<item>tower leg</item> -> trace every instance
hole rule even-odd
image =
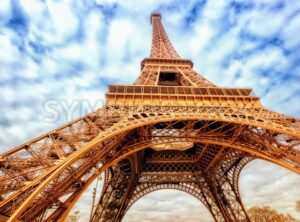
[[[121,221],[125,213],[126,203],[131,192],[134,181],[131,170],[131,165],[130,160],[126,159],[122,161],[115,166],[111,166],[106,173],[108,174],[103,189],[102,194],[90,221],[95,222],[117,222]]]
[[[244,207],[239,193],[238,186],[238,180],[239,174],[242,168],[249,160],[248,158],[239,157],[235,158],[228,159],[218,166],[215,172],[215,176],[213,179],[214,181],[210,184],[213,188],[216,200],[223,214],[224,219],[229,222],[234,221],[251,222]]]

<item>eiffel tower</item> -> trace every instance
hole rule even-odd
[[[300,175],[300,120],[265,109],[261,104],[259,97],[253,95],[249,88],[224,88],[216,86],[193,70],[193,63],[189,60],[181,59],[169,40],[161,22],[161,15],[154,12],[151,16],[152,31],[152,46],[150,56],[142,61],[140,75],[132,85],[110,85],[106,97],[106,104],[98,110],[66,124],[13,149],[0,156],[0,221],[63,221],[79,198],[99,175],[105,172],[103,189],[91,215],[90,221],[121,221],[128,210],[138,199],[151,192],[162,189],[177,189],[195,196],[206,206],[215,221],[250,221],[242,202],[239,192],[238,181],[241,170],[251,160],[260,159],[272,162]]]

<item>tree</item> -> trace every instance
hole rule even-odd
[[[298,212],[300,212],[300,200],[296,201],[295,211],[296,210]]]
[[[73,215],[69,215],[66,219],[66,222],[76,222],[80,212],[78,211],[76,211],[76,213],[75,211]]]
[[[268,221],[277,222],[300,222],[300,221],[292,217],[291,215],[287,214],[287,215],[280,213],[275,210],[271,209],[270,207],[264,206],[262,207],[251,207],[248,211],[248,215],[251,221],[254,222],[270,222]]]

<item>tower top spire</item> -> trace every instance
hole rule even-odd
[[[161,14],[159,13],[153,12],[151,15],[150,20],[151,25],[152,24],[152,20],[155,18],[161,19]]]
[[[193,69],[193,64],[191,60],[186,59],[182,59],[176,51],[168,37],[166,33],[162,23],[161,16],[159,13],[153,12],[150,17],[150,22],[152,25],[152,43],[150,55],[149,57],[142,60],[141,65],[141,72],[138,78],[134,83],[134,85],[149,85],[156,86],[160,85],[179,86],[208,87],[214,87],[215,85],[196,73]]]
[[[150,58],[171,59],[180,59],[180,57],[173,46],[166,33],[161,21],[161,15],[158,13],[152,13],[150,19],[150,21],[152,25],[152,45],[151,49]]]

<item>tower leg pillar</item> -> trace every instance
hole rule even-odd
[[[215,195],[218,204],[223,214],[225,221],[234,221],[251,222],[244,207],[239,193],[238,186],[238,182],[239,174],[242,168],[248,161],[242,158],[236,158],[229,161],[225,161],[221,166],[220,164],[215,172],[215,176],[214,180],[211,184],[214,190]]]
[[[124,216],[127,204],[126,203],[131,193],[132,188],[134,184],[134,180],[132,175],[130,161],[129,163],[128,159],[122,163],[112,167],[108,169],[106,177],[107,177],[103,189],[102,194],[97,205],[96,206],[94,211],[90,220],[92,222],[120,222]]]

